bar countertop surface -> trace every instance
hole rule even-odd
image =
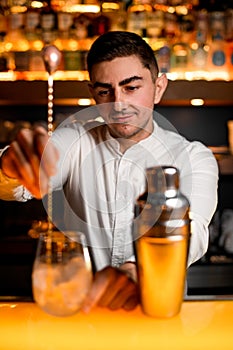
[[[108,350],[127,350],[136,349],[145,350],[149,349],[172,350],[216,349],[233,350],[233,300],[197,300],[195,301],[184,301],[179,315],[169,319],[156,319],[144,315],[139,307],[135,310],[130,312],[122,311],[112,311],[105,309],[97,308],[86,314],[79,312],[72,316],[62,318],[48,315],[32,302],[4,301],[0,302],[0,350],[89,350],[93,349]]]

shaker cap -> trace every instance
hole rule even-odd
[[[177,190],[179,187],[179,171],[176,167],[172,166],[156,166],[158,167],[153,167],[147,168],[146,172],[148,185],[148,192],[152,193],[159,192],[163,192],[167,190]]]

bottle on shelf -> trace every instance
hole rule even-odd
[[[179,36],[179,32],[178,21],[176,14],[174,13],[165,12],[164,17],[164,24],[163,33],[164,39],[165,37],[170,46],[171,45],[176,41]]]
[[[226,62],[226,55],[225,46],[225,42],[223,38],[220,33],[217,33],[212,39],[210,54],[210,57],[213,69],[221,68],[221,70],[223,70],[225,66]]]
[[[214,11],[210,13],[210,25],[209,23],[210,28],[210,32],[211,38],[215,37],[216,35],[220,35],[221,37],[225,39],[226,32],[225,29],[226,28],[225,26],[226,16],[225,11]]]
[[[94,36],[93,19],[93,15],[92,15],[88,13],[80,13],[75,16],[74,15],[73,25],[71,29],[73,32],[73,33],[78,40],[82,41],[86,39]]]
[[[99,36],[109,31],[111,27],[111,20],[101,9],[100,13],[96,14],[96,15],[93,19],[93,24],[94,36]]]
[[[9,27],[8,32],[5,37],[6,49],[9,53],[10,61],[10,69],[18,71],[29,71],[29,57],[28,53],[30,48],[28,40],[26,37],[24,29],[24,13],[10,13],[8,17],[8,23]]]
[[[226,12],[226,37],[225,35],[226,41],[226,52],[227,68],[229,75],[229,79],[233,79],[233,9],[228,9]]]
[[[205,71],[207,68],[207,60],[209,48],[209,27],[208,23],[209,19],[207,11],[203,10],[202,11],[198,11],[196,15],[195,26],[195,38],[193,42],[191,44],[191,50],[192,70],[195,71]]]
[[[208,64],[208,70],[215,79],[223,79],[228,80],[229,76],[227,65],[227,49],[225,40],[223,38],[220,33],[217,33],[212,39],[210,46]]]
[[[5,48],[5,42],[4,40],[5,34],[4,32],[0,32],[0,72],[4,72],[8,71],[9,67],[9,58]]]
[[[191,48],[190,46],[194,39],[194,18],[191,13],[187,13],[186,15],[180,16],[178,23],[178,28],[175,33],[177,33],[173,39],[171,39],[172,44],[171,47],[171,71],[175,71],[179,74],[181,78],[185,78],[185,74],[192,69],[191,54]]]
[[[146,26],[146,36],[149,38],[153,38],[157,39],[163,36],[162,35],[162,34],[164,26],[164,11],[156,9],[156,1],[152,0],[150,2],[152,10],[151,11],[147,11]]]
[[[71,35],[71,27],[73,23],[73,19],[72,14],[63,12],[59,12],[57,15],[58,29],[58,34],[57,38],[53,42],[56,47],[62,52],[62,61],[60,65],[59,70],[74,70],[78,68],[76,67],[79,67],[77,60],[78,60],[77,49],[78,51],[78,41],[74,38]]]
[[[226,52],[225,29],[225,13],[222,11],[215,11],[210,14],[210,31],[211,35],[210,46],[208,61],[208,69],[212,72],[216,74],[220,78],[227,74],[226,57]]]
[[[179,76],[180,78],[184,78],[185,74],[188,70],[188,66],[190,58],[190,49],[188,44],[183,42],[178,42],[174,44],[173,43],[171,50],[171,67],[170,72],[175,72],[180,75]]]
[[[28,41],[29,45],[29,70],[32,71],[44,71],[44,63],[42,58],[41,51],[44,45],[44,43],[41,36],[40,17],[40,9],[29,6],[27,11],[25,14],[25,35]]]
[[[109,30],[113,31],[118,30],[126,30],[127,19],[126,6],[125,2],[121,0],[102,0],[100,4],[101,10],[101,11],[105,16],[109,18]]]
[[[57,18],[56,13],[50,5],[50,1],[41,9],[40,16],[40,24],[42,32],[42,38],[44,43],[47,44],[52,44],[55,39],[56,39],[57,33]]]
[[[127,13],[127,30],[135,33],[141,36],[147,36],[147,22],[148,12],[152,12],[153,10],[152,6],[149,2],[149,0],[133,0],[132,4],[128,6]]]
[[[0,14],[0,72],[4,72],[8,71],[9,67],[9,56],[6,50],[5,39],[5,38],[7,31],[7,24],[6,17],[3,16],[5,15]]]
[[[168,73],[170,72],[171,60],[171,51],[169,45],[168,46],[165,42],[164,44],[161,48],[160,47],[156,53],[156,57],[160,73]]]
[[[87,13],[84,13],[78,14],[74,18],[73,22],[73,26],[71,28],[71,36],[77,41],[78,45],[78,51],[76,51],[77,59],[78,66],[81,71],[87,69],[86,64],[86,57],[91,45],[93,41],[93,37],[95,36],[94,22],[95,14],[91,12]]]

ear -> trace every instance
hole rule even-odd
[[[159,103],[167,87],[168,81],[167,76],[164,74],[161,75],[161,76],[156,79],[155,86],[155,96],[154,103],[157,104]]]

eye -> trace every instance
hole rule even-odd
[[[139,89],[139,86],[132,85],[128,85],[124,87],[124,90],[127,92],[133,92]]]
[[[109,90],[100,90],[99,92],[98,90],[98,95],[102,97],[108,96],[110,92]]]
[[[97,91],[97,95],[102,98],[106,98],[113,95],[113,91],[110,87],[109,89],[101,89]]]

